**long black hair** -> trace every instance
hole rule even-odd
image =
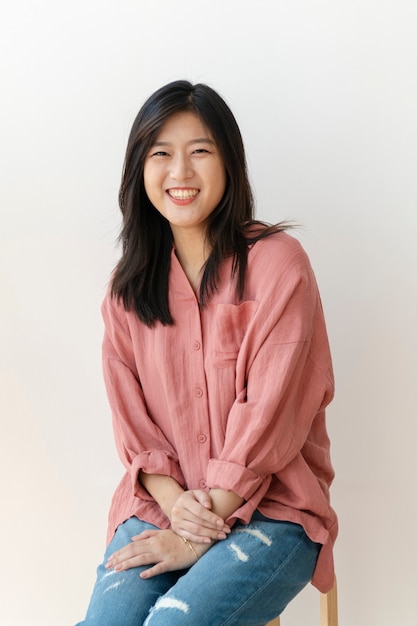
[[[151,327],[158,321],[165,325],[174,324],[168,302],[168,283],[173,236],[168,221],[157,211],[148,198],[144,186],[144,166],[146,157],[167,118],[178,112],[193,112],[210,132],[218,147],[226,169],[226,188],[222,199],[210,216],[206,236],[212,250],[206,262],[200,286],[200,304],[205,306],[217,287],[220,265],[225,258],[233,257],[231,280],[236,278],[236,288],[239,299],[243,295],[248,245],[272,233],[285,229],[284,223],[271,226],[254,220],[254,200],[248,177],[244,146],[238,125],[229,107],[218,93],[205,84],[192,85],[189,81],[181,80],[165,85],[152,94],[141,108],[133,124],[128,141],[118,202],[124,219],[120,237],[123,246],[122,255],[114,271],[111,284],[111,296],[122,299],[125,310],[134,310],[142,322]]]

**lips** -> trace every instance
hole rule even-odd
[[[169,189],[168,192],[169,196],[176,200],[189,200],[195,197],[199,192],[199,190],[194,188],[192,189],[188,189],[182,188],[184,189]]]

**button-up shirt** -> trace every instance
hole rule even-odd
[[[140,321],[134,311],[126,311],[121,302],[107,294],[102,307],[105,329],[103,344],[104,379],[112,412],[116,445],[126,472],[114,494],[109,517],[109,541],[119,523],[134,515],[161,528],[169,528],[169,520],[138,480],[139,471],[172,476],[185,490],[218,488],[235,491],[245,502],[227,521],[231,525],[238,519],[247,524],[256,508],[269,518],[301,524],[311,540],[323,544],[312,582],[323,592],[334,584],[332,549],[337,532],[337,519],[329,501],[329,488],[334,476],[329,454],[329,440],[326,429],[325,410],[334,393],[332,364],[320,298],[313,272],[307,255],[296,239],[283,232],[260,240],[250,247],[243,298],[237,298],[230,259],[225,261],[220,268],[218,288],[205,307],[201,307],[173,249],[169,277],[169,306],[175,324],[149,327]]]

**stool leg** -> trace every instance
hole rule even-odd
[[[334,585],[332,589],[326,594],[320,594],[320,604],[321,622],[321,626],[338,626],[338,616],[337,593],[337,583],[335,577]]]

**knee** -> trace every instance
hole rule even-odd
[[[185,620],[190,611],[190,606],[186,601],[170,596],[165,596],[158,599],[154,606],[151,609],[148,616],[143,625],[144,626],[157,626],[159,625],[164,626],[168,623],[173,625],[186,623]]]

